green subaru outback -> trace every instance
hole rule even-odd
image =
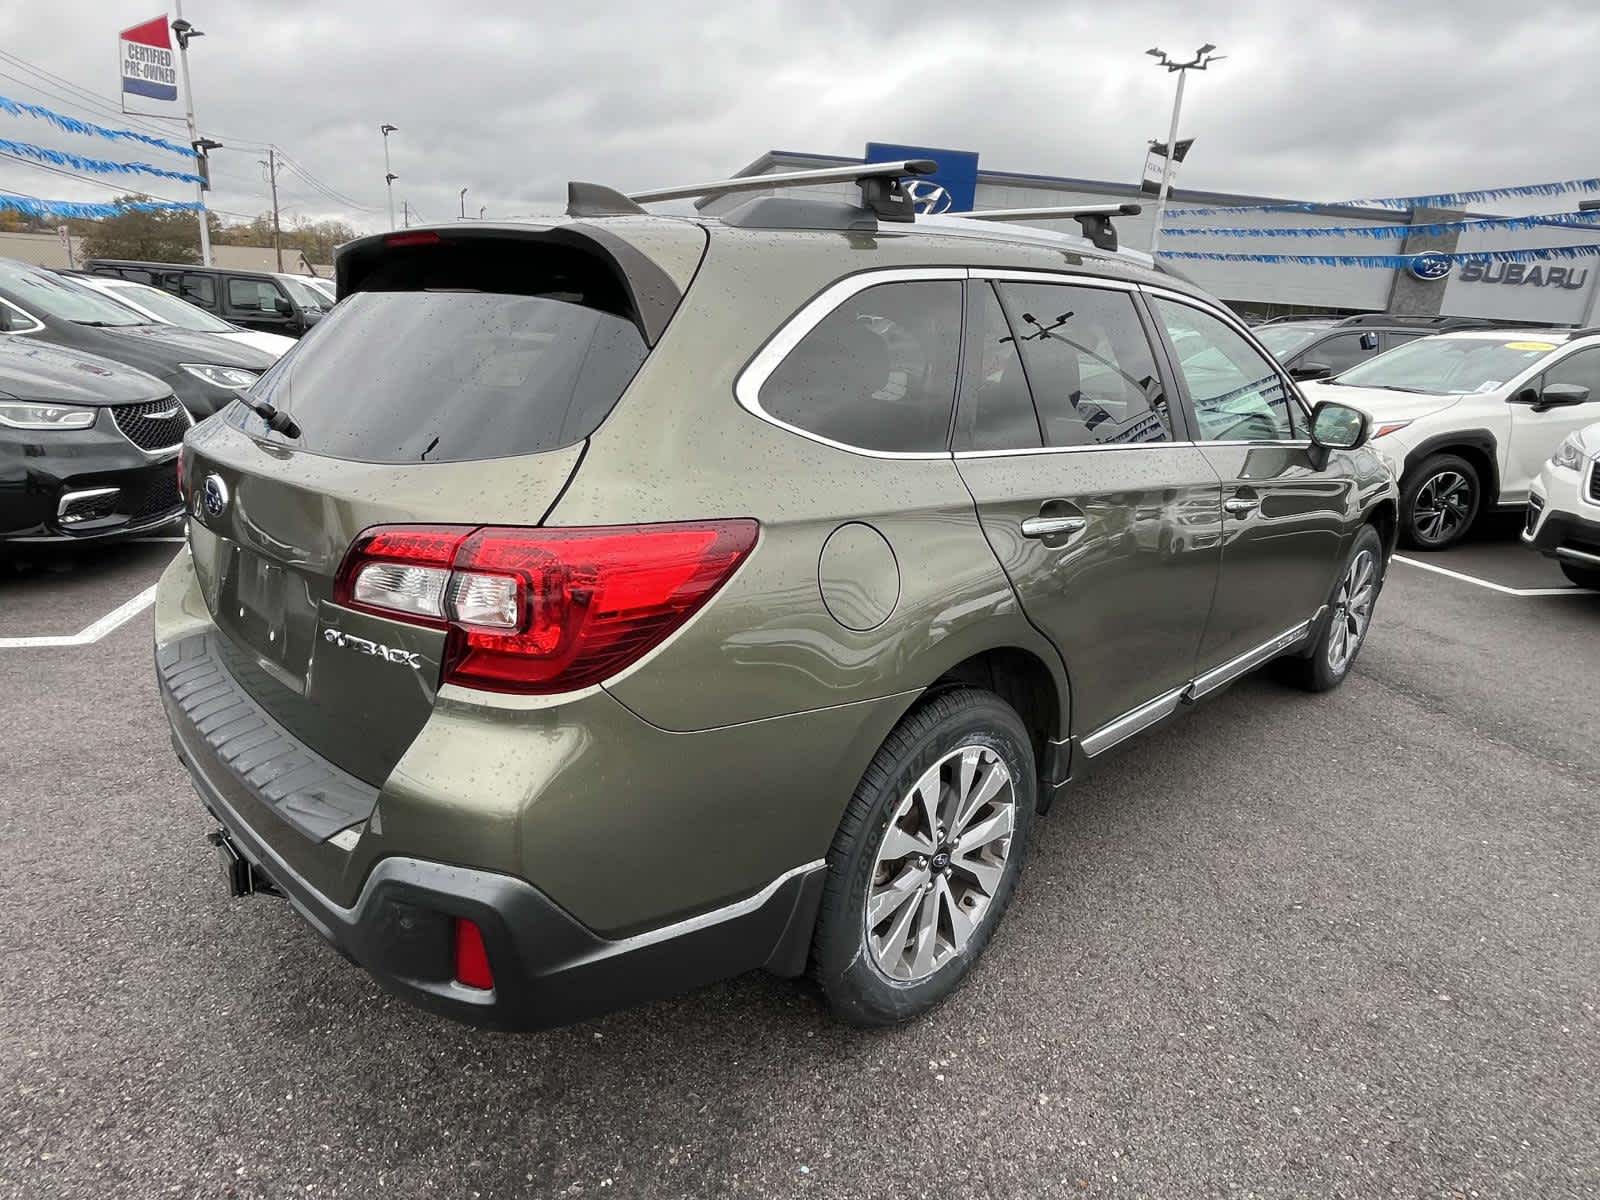
[[[160,580],[155,662],[176,749],[214,823],[212,835],[231,892],[284,895],[320,934],[398,995],[455,1018],[501,1027],[544,1028],[749,970],[814,975],[838,1016],[865,1025],[922,1014],[958,984],[991,939],[1018,882],[1033,821],[1090,761],[1263,664],[1316,691],[1343,680],[1366,634],[1395,533],[1396,486],[1366,442],[1365,417],[1336,403],[1309,412],[1291,381],[1223,305],[1116,245],[1106,213],[1073,211],[1090,237],[912,212],[905,163],[812,176],[860,182],[863,204],[777,193],[744,201],[720,219],[652,216],[627,196],[574,184],[566,219],[414,229],[354,241],[338,255],[339,305],[241,400],[189,433],[183,454],[189,542]]]

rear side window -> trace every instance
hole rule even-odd
[[[820,437],[852,447],[885,452],[937,452],[945,450],[955,390],[961,325],[961,283],[953,279],[879,284],[854,295],[833,310],[796,345],[760,387],[759,400],[764,411],[773,418]]]
[[[1314,346],[1303,355],[1302,364],[1316,362],[1327,366],[1332,374],[1337,374],[1370,358],[1376,353],[1376,336],[1358,333],[1345,333],[1330,338]],[[1370,348],[1362,344],[1364,336],[1370,338],[1373,344]]]
[[[255,394],[292,414],[302,433],[289,444],[333,457],[374,462],[459,461],[497,458],[553,450],[588,437],[612,408],[647,354],[638,328],[626,318],[585,304],[581,294],[521,295],[464,291],[361,291],[337,306],[257,384]],[[259,419],[241,406],[234,415],[259,437],[265,431]]]
[[[1172,437],[1168,409],[1154,356],[1130,294],[1120,291],[1068,285],[1004,283],[999,287],[1011,328],[1015,331],[1047,445],[1059,447],[1170,441]]]
[[[968,359],[965,363],[955,448],[970,451],[1033,449],[1042,446],[1040,429],[1014,334],[991,285],[975,281],[972,285],[972,314]]]
[[[214,308],[216,303],[215,290],[215,282],[212,277],[205,275],[186,273],[181,277],[180,297],[190,302],[209,308]],[[162,286],[167,286],[166,280]]]

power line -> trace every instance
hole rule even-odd
[[[364,205],[320,180],[300,164],[281,147],[275,147],[278,154],[285,162],[287,166],[314,188],[335,202],[361,211],[374,213],[380,211],[375,207]]]

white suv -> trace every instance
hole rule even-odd
[[[1457,543],[1485,508],[1519,508],[1527,503],[1534,477],[1564,437],[1600,418],[1600,330],[1573,331],[1462,331],[1420,339],[1368,360],[1331,380],[1301,385],[1310,401],[1337,400],[1364,410],[1372,417],[1372,445],[1387,461],[1401,484],[1400,538],[1408,547],[1435,550]]]
[[[1569,434],[1558,446],[1532,486],[1522,540],[1532,548],[1556,559],[1568,579],[1582,587],[1600,589],[1600,422]]]

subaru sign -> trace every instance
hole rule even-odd
[[[929,147],[869,142],[866,146],[864,160],[870,163],[917,159],[935,160],[938,169],[931,175],[917,177],[919,183],[931,183],[943,192],[944,196],[930,188],[920,189],[919,211],[941,211],[968,212],[974,208],[979,154],[974,152]]]
[[[1443,279],[1450,274],[1452,267],[1452,260],[1445,254],[1434,252],[1426,252],[1410,256],[1407,268],[1412,276],[1422,281],[1435,281]]]

